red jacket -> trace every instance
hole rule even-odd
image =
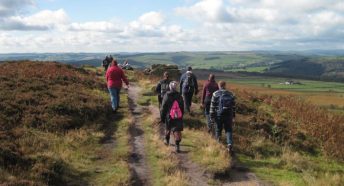
[[[211,98],[213,93],[219,89],[218,86],[218,84],[214,81],[210,81],[208,80],[204,85],[203,89],[202,100],[203,105],[206,98],[209,98],[207,99]]]
[[[106,73],[107,87],[110,88],[121,88],[122,86],[122,80],[124,81],[126,85],[129,85],[129,83],[122,69],[120,68],[116,65],[117,66],[112,66],[108,69]]]

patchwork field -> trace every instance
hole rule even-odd
[[[295,96],[299,96],[313,104],[335,111],[343,112],[344,108],[344,83],[331,82],[317,81],[297,79],[291,79],[274,77],[252,76],[242,75],[234,73],[212,72],[217,76],[216,80],[225,80],[229,85],[231,89],[245,90],[251,92],[255,92],[260,94],[288,96],[289,95]],[[205,80],[207,76],[210,72],[206,71],[197,71],[196,73],[199,77],[199,79]],[[298,83],[296,84],[289,85],[285,83],[291,81]]]

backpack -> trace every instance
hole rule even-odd
[[[174,100],[174,101],[170,110],[169,116],[170,114],[170,119],[174,120],[178,119],[182,119],[182,112],[179,106],[179,104],[177,100]]]
[[[161,89],[160,94],[161,92],[161,96],[162,98],[169,89],[169,83],[165,81],[162,81],[161,84]]]
[[[231,94],[227,92],[222,92],[219,98],[219,103],[217,113],[218,116],[223,116],[227,114],[231,114],[232,112],[233,104],[234,100],[234,96]]]
[[[183,83],[183,92],[187,92],[186,93],[190,92],[194,89],[194,85],[193,76],[191,74],[187,74],[187,75]]]

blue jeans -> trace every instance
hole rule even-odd
[[[110,94],[112,109],[115,110],[119,107],[120,95],[120,88],[108,88]]]
[[[224,129],[226,134],[226,138],[227,144],[233,145],[232,134],[232,117],[217,117],[215,118],[216,126],[216,131],[215,133],[216,139],[220,139],[223,128]]]

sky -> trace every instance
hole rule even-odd
[[[160,0],[30,0],[0,0],[0,53],[55,52],[162,52],[185,51],[229,51],[272,50],[297,51],[317,49],[329,50],[344,49],[344,0]]]

